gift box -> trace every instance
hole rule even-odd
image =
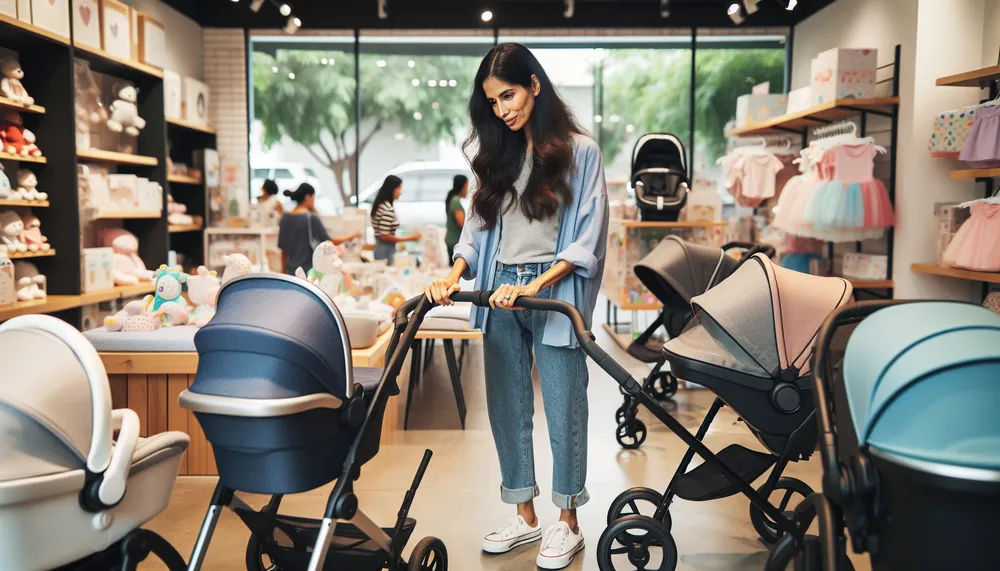
[[[885,255],[878,255],[859,253],[845,253],[843,256],[843,265],[842,274],[848,278],[866,280],[885,280],[887,277],[887,271],[888,257]]]
[[[877,49],[853,49],[835,48],[821,53],[812,61],[811,68],[812,77],[810,86],[813,105],[819,105],[840,99],[853,98],[875,98],[876,87]]]
[[[971,132],[979,105],[956,110],[949,110],[938,114],[933,120],[932,131],[929,143],[929,152],[937,154],[955,154],[960,153]]]
[[[737,97],[736,120],[736,126],[739,128],[784,114],[787,107],[787,96],[778,94],[748,94]]]
[[[59,35],[66,38],[70,37],[69,7],[68,0],[31,0],[31,21],[33,25]]]
[[[139,180],[136,175],[124,174],[110,174],[107,176],[108,186],[108,200],[106,204],[101,205],[102,210],[129,211],[140,210]]]
[[[141,177],[138,181],[138,188],[139,204],[138,209],[142,210],[157,211],[162,212],[163,206],[163,191],[159,183]]]
[[[180,75],[172,71],[166,70],[164,73],[164,102],[165,106],[164,111],[165,117],[169,119],[182,119],[182,85]]]
[[[126,60],[131,59],[131,11],[130,7],[115,0],[100,0],[100,9],[102,49],[109,54],[115,57]]]
[[[786,114],[792,114],[802,112],[812,106],[812,92],[810,87],[805,87],[793,90],[788,93],[787,97]]]
[[[83,272],[81,285],[83,292],[88,292],[107,289],[114,287],[114,268],[113,247],[98,247],[96,248],[83,248],[82,253],[82,264]]]
[[[73,44],[102,49],[101,34],[100,8],[98,0],[72,0],[73,36]]]
[[[166,67],[166,38],[164,25],[156,20],[144,14],[139,14],[138,19],[138,60],[143,63],[157,67],[162,69]]]
[[[17,0],[17,18],[23,22],[30,23],[32,22],[32,13],[31,8],[32,0]]]
[[[208,118],[209,108],[209,90],[207,85],[195,79],[188,77],[184,77],[182,82],[183,84],[183,107],[184,119],[189,122],[204,126],[208,126],[209,122]]]
[[[0,14],[13,18],[17,18],[17,0],[0,0]]]

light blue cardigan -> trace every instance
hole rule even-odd
[[[603,276],[609,219],[607,194],[603,161],[598,144],[586,135],[573,135],[574,151],[574,170],[569,176],[569,184],[573,194],[572,202],[562,208],[555,260],[571,262],[577,269],[552,286],[552,297],[569,303],[580,309],[589,329]],[[455,247],[454,259],[463,258],[469,266],[463,276],[466,280],[475,280],[475,289],[480,290],[491,289],[494,282],[497,256],[502,231],[499,224],[491,229],[483,230],[481,220],[473,213],[465,223],[460,241]],[[547,319],[542,341],[546,345],[560,347],[577,347],[578,343],[569,318],[551,311]],[[472,308],[470,325],[487,333],[489,308]]]

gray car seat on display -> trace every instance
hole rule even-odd
[[[155,534],[139,527],[167,508],[181,459],[190,442],[186,433],[166,432],[142,439],[137,413],[127,409],[113,410],[107,373],[95,349],[77,330],[55,317],[34,315],[15,318],[0,325],[0,353],[4,367],[0,380],[0,570],[39,571],[65,566],[95,569],[132,569],[150,550],[173,571],[184,568],[183,560],[167,542]]]

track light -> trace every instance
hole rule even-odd
[[[669,0],[660,0],[660,10],[661,18],[669,18],[670,14],[671,14],[670,9],[670,5]]]
[[[734,2],[728,7],[727,13],[734,24],[738,25],[742,23],[745,19],[742,9],[739,3]]]
[[[388,0],[378,0],[378,18],[384,20],[388,18]]]
[[[565,18],[572,18],[574,14],[575,8],[575,0],[564,0],[564,12],[563,14]]]
[[[289,16],[291,13],[291,7],[287,4],[281,4],[279,8],[279,13],[283,16]]]
[[[779,0],[779,2],[785,10],[790,11],[794,10],[798,3],[798,0]]]
[[[250,8],[252,12],[257,13],[260,9],[265,1],[266,0],[252,0],[250,4]]]
[[[296,33],[301,26],[301,21],[298,17],[290,16],[284,29],[284,33],[291,35]]]
[[[747,14],[750,15],[756,13],[759,9],[758,5],[761,0],[742,0]]]
[[[493,13],[489,10],[484,10],[481,15],[481,18],[483,22],[487,22],[491,21],[493,17]]]

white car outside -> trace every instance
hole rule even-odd
[[[360,193],[360,207],[369,210],[386,176],[395,175],[402,180],[402,195],[394,206],[402,228],[418,228],[422,226],[445,226],[446,220],[445,197],[452,187],[454,175],[465,175],[470,181],[470,193],[475,182],[468,164],[424,161],[403,163],[387,172]]]

